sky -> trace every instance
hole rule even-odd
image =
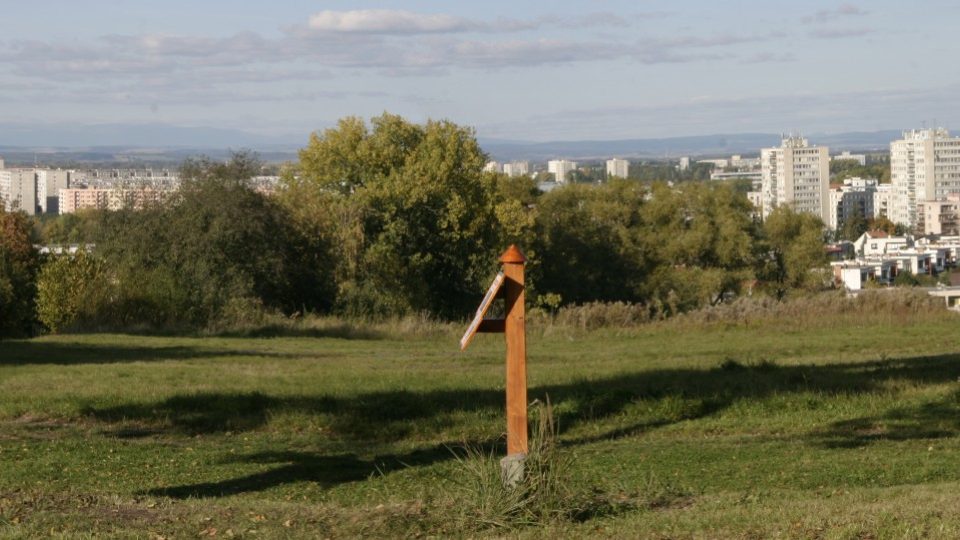
[[[30,2],[4,1],[3,30],[0,36],[0,124],[161,124],[239,129],[257,134],[298,137],[333,126],[343,116],[370,117],[388,111],[418,122],[441,118],[474,127],[481,138],[537,141],[648,138],[725,133],[838,132],[912,128],[927,125],[960,126],[959,2],[944,0],[830,2],[730,1],[447,1],[163,0],[37,0]]]

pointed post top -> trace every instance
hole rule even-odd
[[[504,264],[525,264],[527,260],[524,255],[517,246],[512,244],[500,257],[499,261]]]

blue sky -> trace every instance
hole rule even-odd
[[[269,135],[305,135],[348,115],[371,116],[387,110],[417,121],[442,117],[476,128],[480,137],[533,140],[614,139],[750,132],[833,132],[909,128],[926,124],[960,124],[959,3],[948,1],[795,2],[751,1],[432,2],[252,1],[41,0],[6,3],[0,45],[0,122],[53,124],[148,123],[235,128]]]

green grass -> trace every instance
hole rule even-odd
[[[463,459],[450,450],[465,445],[502,453],[503,411],[503,338],[481,335],[466,353],[457,353],[457,327],[408,337],[392,332],[347,332],[271,338],[187,338],[120,335],[66,335],[0,343],[0,537],[39,536],[290,537],[503,535],[505,530],[476,528],[470,494],[462,491]],[[890,538],[960,536],[960,353],[956,353],[959,320],[942,313],[930,316],[862,318],[852,313],[795,328],[786,320],[747,324],[660,324],[625,330],[577,331],[553,327],[530,331],[529,395],[553,403],[569,486],[585,501],[584,512],[508,531],[519,536]]]

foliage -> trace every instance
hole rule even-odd
[[[904,270],[899,272],[898,272],[893,281],[893,285],[899,287],[916,287],[921,285],[920,279],[908,270]]]
[[[0,338],[26,336],[33,333],[35,324],[36,276],[39,266],[39,255],[33,246],[30,221],[23,212],[5,212],[0,203]]]
[[[877,230],[885,232],[889,235],[896,235],[898,232],[898,226],[885,216],[878,216],[868,220],[867,226],[867,230]]]
[[[298,195],[289,202],[316,206],[318,201],[326,199],[339,218],[335,224],[346,248],[338,270],[340,310],[357,315],[384,315],[426,311],[442,317],[462,317],[471,310],[494,265],[496,254],[501,248],[497,228],[495,179],[481,172],[486,159],[470,130],[446,121],[431,121],[419,126],[394,115],[385,114],[372,120],[372,130],[359,118],[342,119],[337,127],[312,135],[308,146],[301,151],[299,168],[287,187]]]
[[[636,182],[614,181],[597,187],[572,184],[558,188],[542,196],[538,204],[533,252],[539,256],[529,270],[539,294],[556,293],[567,303],[581,303],[595,301],[638,301],[643,299],[642,285],[646,274],[647,261],[639,236],[640,213],[647,190]]]
[[[843,222],[836,235],[838,240],[845,240],[854,241],[870,229],[870,221],[864,218],[862,212],[856,212],[848,219]],[[886,225],[881,222],[880,225]]]
[[[876,160],[870,161],[865,165],[860,165],[858,161],[854,160],[831,160],[830,167],[831,180],[834,182],[840,182],[845,179],[855,177],[876,179],[882,184],[887,184],[891,182],[891,174],[889,158],[882,160]]]
[[[819,271],[826,265],[827,261],[823,243],[824,223],[817,217],[808,213],[799,213],[786,206],[781,205],[774,209],[763,223],[763,238],[760,244],[765,255],[759,260],[758,276],[764,284],[777,299],[781,299],[792,289],[812,291],[823,288],[823,277]]]
[[[661,307],[663,314],[672,314],[708,304],[718,304],[726,295],[739,293],[742,284],[752,278],[756,256],[755,247],[756,227],[750,217],[751,207],[747,199],[728,185],[718,186],[695,183],[671,189],[661,184],[655,185],[643,213],[645,226],[641,233],[647,253],[652,254],[656,261],[651,281],[647,286],[649,297]]]
[[[124,210],[108,214],[104,219],[103,233],[97,243],[97,252],[114,275],[112,281],[115,285],[115,322],[122,325],[145,323],[164,327],[175,326],[201,327],[216,321],[228,306],[237,307],[236,299],[248,299],[244,305],[259,305],[289,313],[305,309],[328,309],[332,302],[332,272],[328,271],[329,255],[302,237],[277,203],[252,190],[244,181],[258,170],[255,159],[247,154],[238,154],[226,164],[202,159],[189,162],[184,168],[181,187],[176,198],[167,203],[140,210]]]
[[[77,212],[53,216],[45,215],[36,217],[37,221],[38,236],[44,244],[84,244],[93,243],[99,232],[100,223],[107,211],[101,210],[82,210]]]
[[[97,319],[110,310],[108,299],[109,284],[106,280],[107,274],[100,259],[82,249],[72,255],[66,254],[52,256],[45,261],[40,270],[37,280],[37,314],[39,321],[51,331],[56,332],[81,324],[91,325],[96,323]]]
[[[556,189],[541,197],[538,207],[534,245],[538,257],[531,269],[538,294],[558,294],[566,304],[618,301],[647,304],[655,313],[667,315],[704,305],[721,302],[726,295],[737,293],[743,283],[753,275],[756,226],[751,220],[748,200],[731,187],[692,183],[673,188],[661,183],[648,187],[630,181],[614,180],[605,185],[593,187],[572,185]]]

